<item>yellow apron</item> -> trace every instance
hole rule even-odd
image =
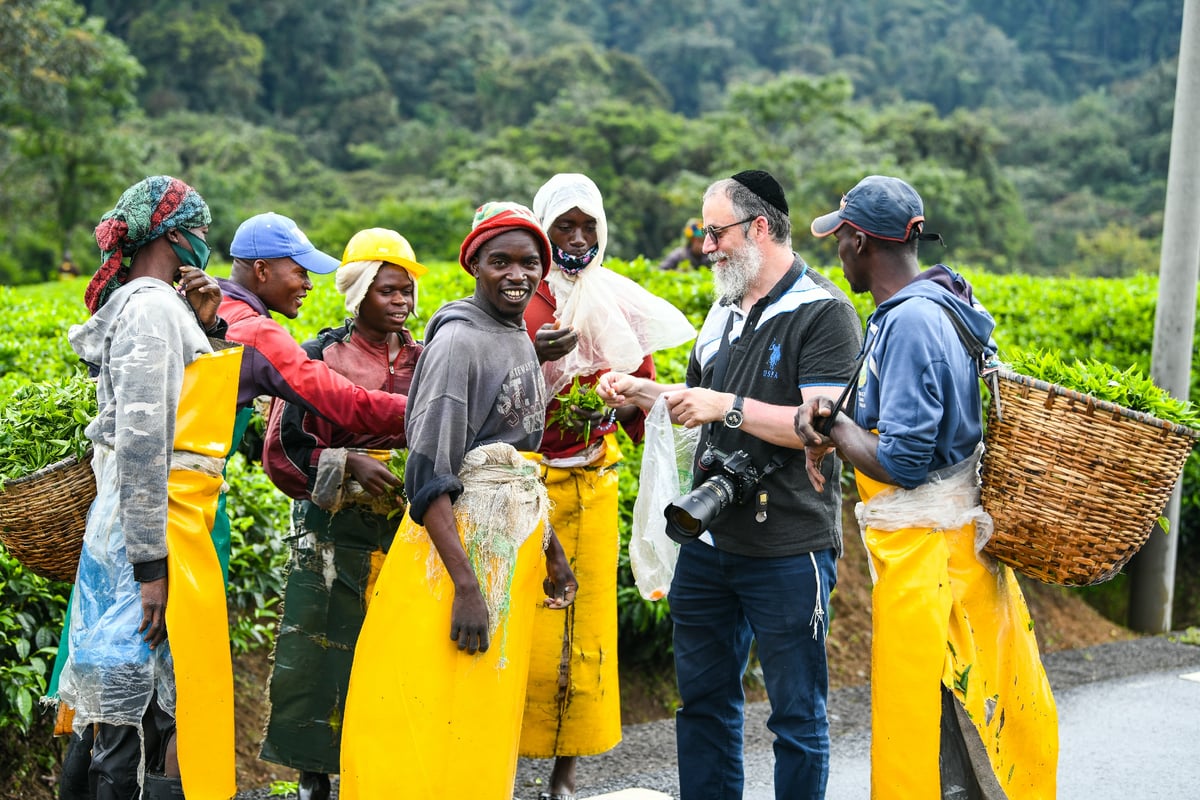
[[[223,478],[185,469],[171,469],[168,485],[169,500],[167,530],[168,564],[168,597],[166,621],[176,684],[176,723],[178,754],[184,791],[189,800],[227,800],[236,793],[236,758],[234,741],[233,676],[228,636],[228,622],[223,573],[210,535]],[[186,367],[176,421],[175,450],[222,459],[228,452],[232,436],[242,349],[238,346],[202,355]]]
[[[936,798],[941,796],[939,763],[942,684],[951,690],[970,718],[983,743],[997,782],[1011,800],[1034,800],[1055,798],[1058,740],[1056,709],[1039,655],[1031,619],[1016,579],[1009,567],[997,564],[994,574],[977,559],[974,550],[974,523],[955,530],[914,528],[886,531],[867,526],[863,536],[877,577],[872,600],[873,636],[871,672],[872,714],[872,798]],[[859,495],[865,503],[882,490],[894,488],[856,471]]]
[[[478,800],[512,800],[534,610],[545,597],[540,585],[545,574],[542,525],[538,525],[519,548],[511,585],[509,612],[496,631],[487,653],[468,654],[449,638],[453,585],[443,568],[431,586],[427,561],[433,547],[430,537],[405,514],[379,576],[356,647],[346,704],[342,740],[339,796],[344,800],[380,800],[384,798],[436,800],[467,795]]]
[[[617,566],[619,546],[617,499],[619,475],[613,467],[622,456],[614,434],[605,436],[606,451],[600,462],[585,468],[544,468],[544,477],[552,505],[551,524],[562,545],[580,588],[574,604],[564,611],[541,606],[536,609],[520,753],[525,757],[584,756],[607,752],[622,740],[617,660]]]

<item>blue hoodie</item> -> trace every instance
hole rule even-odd
[[[925,271],[877,308],[868,320],[864,348],[869,354],[860,372],[854,417],[859,426],[879,431],[878,460],[897,485],[912,489],[925,481],[929,473],[958,463],[970,456],[983,435],[981,397],[977,367],[943,309],[953,312],[988,349],[995,324],[989,313],[974,301],[970,285],[960,275],[940,264]]]

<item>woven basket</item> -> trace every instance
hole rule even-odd
[[[1115,576],[1148,538],[1180,476],[1185,461],[1200,432],[1121,407],[1069,389],[1003,370],[999,376],[999,419],[993,401],[988,424],[982,472],[982,503],[995,522],[995,530],[984,551],[1024,574],[1054,585],[1081,586],[1103,582]]]
[[[96,495],[95,479],[91,467],[92,453],[90,449],[81,461],[71,457],[46,467],[23,478],[6,481],[0,495],[0,540],[9,553],[30,571],[47,578],[65,581],[74,581],[90,506]]]

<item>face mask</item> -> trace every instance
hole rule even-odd
[[[201,270],[205,270],[210,257],[210,248],[204,240],[192,234],[187,229],[176,229],[185,237],[192,249],[190,251],[175,243],[170,242],[172,248],[183,266],[195,267]]]
[[[582,255],[578,256],[568,254],[556,246],[553,247],[553,259],[563,272],[569,275],[576,275],[589,265],[598,252],[598,243]]]

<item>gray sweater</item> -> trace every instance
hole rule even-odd
[[[457,477],[466,453],[477,446],[504,441],[523,451],[537,451],[545,424],[546,392],[541,369],[523,321],[510,322],[494,318],[470,298],[446,304],[433,315],[425,331],[425,346],[416,367],[409,394],[406,432],[409,449],[405,478],[412,519],[420,525],[429,506],[441,494],[449,494],[452,502],[461,494],[463,486]]]
[[[85,431],[91,442],[114,449],[119,479],[119,518],[130,563],[134,565],[166,558],[167,484],[175,432],[176,415],[185,367],[200,354],[211,352],[211,346],[187,302],[168,284],[152,278],[138,278],[119,288],[89,321],[71,327],[67,336],[74,351],[98,373],[97,392],[98,414]]]

